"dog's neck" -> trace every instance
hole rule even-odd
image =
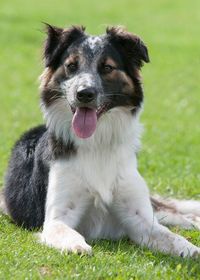
[[[139,112],[132,114],[131,110],[127,109],[121,107],[113,109],[102,116],[98,121],[97,127],[95,132],[90,138],[84,139],[78,138],[74,133],[71,127],[72,115],[71,111],[66,111],[66,104],[60,101],[60,105],[57,104],[55,108],[53,106],[44,112],[45,117],[48,130],[52,136],[64,146],[72,145],[78,149],[84,149],[88,151],[96,150],[101,147],[101,150],[117,149],[119,146],[126,145],[133,147],[135,151],[137,151],[140,143],[141,130],[141,126],[139,122]]]

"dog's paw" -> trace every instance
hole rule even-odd
[[[58,225],[60,226],[53,227],[43,230],[43,232],[38,235],[39,239],[40,242],[52,247],[59,249],[62,252],[67,252],[81,254],[87,254],[91,255],[92,254],[92,250],[91,246],[87,244],[83,236],[81,235],[76,231],[63,225]]]
[[[200,248],[187,241],[186,239],[182,239],[182,240],[179,239],[180,242],[177,242],[174,247],[176,255],[180,255],[179,256],[184,258],[189,257],[196,258],[200,256]]]
[[[199,248],[195,246],[194,247],[196,248],[187,248],[189,247],[184,248],[180,254],[179,255],[179,256],[184,258],[186,257],[190,257],[195,258],[200,257],[200,248]]]
[[[85,240],[82,236],[78,235],[79,236],[72,236],[72,237],[65,240],[64,239],[63,245],[61,251],[65,251],[80,254],[87,254],[91,255],[92,254],[92,250],[91,246],[87,244]]]
[[[92,249],[90,245],[89,245],[84,241],[82,242],[75,242],[70,244],[70,246],[67,246],[62,249],[62,251],[73,252],[71,253],[82,254],[80,255],[85,254],[92,255]]]
[[[51,247],[57,248],[58,249],[62,251],[60,252],[67,252],[81,254],[87,254],[91,255],[92,254],[92,250],[91,246],[87,244],[84,238],[78,234],[69,235],[69,234],[64,237],[58,236],[52,236],[48,235],[48,236],[43,233],[42,232],[39,236],[39,241]]]
[[[88,245],[84,239],[85,238],[76,237],[74,236],[65,240],[63,240],[61,250],[63,252],[69,252],[79,254],[87,254],[91,255],[92,253],[92,249],[90,245]]]
[[[154,249],[165,253],[174,256],[179,256],[184,258],[189,257],[196,257],[200,256],[200,248],[194,245],[186,239],[183,237],[170,231],[170,230],[164,227],[159,225],[159,230],[156,232],[154,234],[150,240],[149,244],[150,244],[149,248],[150,247]]]

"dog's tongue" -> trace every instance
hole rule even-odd
[[[96,128],[97,121],[97,117],[96,110],[94,109],[86,108],[82,107],[84,108],[76,108],[75,114],[74,114],[72,122],[72,126],[75,133],[79,138],[87,138],[91,136],[94,132]]]

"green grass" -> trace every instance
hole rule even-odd
[[[151,59],[151,64],[145,66],[143,72],[146,98],[144,111],[142,118],[145,128],[143,139],[143,147],[139,159],[139,168],[149,185],[152,192],[156,192],[169,196],[200,198],[200,147],[199,143],[200,127],[200,95],[199,71],[200,61],[200,44],[199,33],[200,19],[199,15],[200,5],[199,1],[150,0],[152,1],[139,0],[109,1],[103,0],[95,2],[88,0],[84,1],[72,0],[47,1],[0,0],[0,24],[1,28],[0,43],[0,120],[0,185],[3,185],[3,175],[5,171],[11,147],[22,131],[41,122],[42,118],[38,104],[38,85],[37,78],[42,71],[41,52],[44,36],[41,30],[41,21],[48,22],[56,25],[67,26],[71,24],[82,24],[87,26],[88,32],[98,34],[103,32],[106,25],[119,24],[127,26],[129,30],[139,34],[148,45]],[[119,242],[99,241],[93,243],[94,253],[93,257],[69,255],[63,255],[53,249],[47,248],[37,243],[32,233],[23,230],[13,225],[5,216],[0,216],[0,279],[197,279],[200,274],[200,260],[185,260],[156,253],[132,245],[126,240]],[[177,229],[172,229],[187,237],[193,242],[200,246],[200,233],[193,231],[181,231]]]

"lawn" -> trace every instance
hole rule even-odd
[[[162,195],[200,199],[200,97],[199,71],[200,67],[200,41],[199,33],[200,19],[199,15],[200,7],[200,1],[175,0],[139,0],[109,1],[103,0],[96,2],[89,0],[82,1],[74,0],[43,1],[39,0],[29,1],[21,0],[0,0],[0,25],[1,29],[0,42],[0,142],[0,186],[3,186],[3,178],[12,145],[22,131],[43,121],[38,104],[39,99],[37,78],[42,70],[42,53],[41,49],[44,39],[41,22],[48,22],[56,25],[65,26],[73,24],[84,24],[89,32],[99,34],[103,32],[106,25],[116,24],[125,25],[131,31],[141,36],[149,47],[151,63],[145,66],[143,70],[145,96],[145,108],[142,118],[145,129],[143,137],[143,146],[139,158],[139,168],[148,183],[152,193],[158,192]],[[200,275],[200,260],[185,260],[175,257],[167,256],[134,246],[127,239],[119,242],[99,241],[93,243],[94,253],[93,257],[61,254],[55,250],[36,243],[33,233],[21,229],[12,224],[9,219],[4,216],[0,216],[0,279],[133,279],[197,279]],[[173,230],[182,234],[200,247],[200,233],[196,231],[184,231],[174,227]]]

